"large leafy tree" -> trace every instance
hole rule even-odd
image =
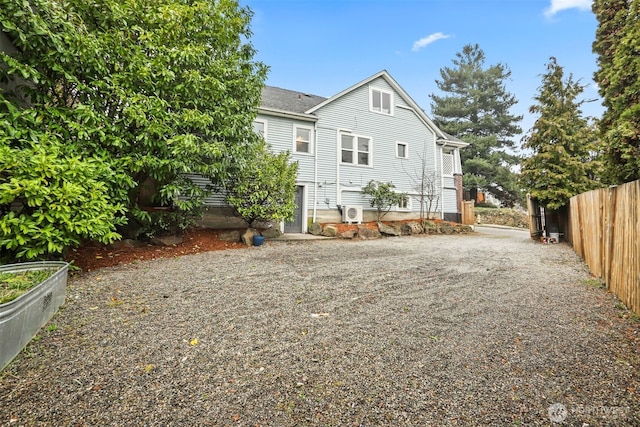
[[[606,180],[613,185],[640,179],[640,0],[594,0],[592,7],[599,23],[592,49],[598,56],[598,69],[594,76],[606,109],[599,126],[600,133],[605,150]]]
[[[210,177],[214,183],[223,182],[244,166],[259,138],[251,131],[267,67],[253,59],[255,51],[249,42],[251,12],[233,0],[195,2],[184,0],[35,0],[22,1],[0,0],[0,29],[9,36],[16,48],[15,53],[0,53],[0,79],[7,89],[1,93],[5,114],[14,107],[32,119],[18,122],[21,127],[15,134],[28,136],[4,139],[3,143],[19,149],[54,138],[64,141],[61,156],[75,156],[83,161],[94,157],[106,164],[104,182],[109,184],[105,191],[109,203],[124,206],[130,219],[143,221],[149,217],[141,207],[145,204],[172,206],[187,213],[199,207],[205,193],[185,178],[185,174],[200,174]],[[142,188],[153,189],[145,194]],[[4,210],[12,203],[7,201]]]
[[[465,45],[453,61],[454,67],[445,67],[440,70],[441,80],[435,80],[439,90],[446,93],[442,96],[431,94],[431,109],[434,121],[442,130],[472,144],[461,152],[464,177],[465,188],[484,188],[508,205],[512,204],[521,198],[521,193],[510,167],[518,162],[518,157],[506,151],[515,148],[515,143],[510,139],[522,131],[518,124],[522,117],[511,114],[509,109],[518,102],[515,97],[506,90],[505,82],[512,75],[507,66],[500,64],[485,67],[486,58],[482,49],[477,45]]]
[[[531,151],[532,155],[521,162],[521,178],[524,186],[533,197],[537,198],[542,205],[554,210],[566,205],[572,196],[599,187],[599,162],[597,155],[594,129],[582,115],[580,108],[582,102],[577,99],[586,87],[570,75],[565,79],[563,69],[557,62],[552,56],[547,65],[547,71],[542,77],[542,83],[534,99],[536,103],[528,110],[539,117],[524,140],[523,148]]]

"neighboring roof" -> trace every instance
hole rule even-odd
[[[262,96],[261,109],[269,111],[289,112],[299,114],[305,114],[306,111],[323,102],[326,98],[301,92],[289,90],[271,86],[265,86],[262,91]]]

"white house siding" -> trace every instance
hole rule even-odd
[[[452,177],[443,177],[443,184],[444,190],[442,207],[444,213],[457,213],[457,193],[455,185],[455,179]]]
[[[369,111],[369,86],[394,92],[384,79],[379,78],[346,94],[316,111],[318,118],[318,173],[322,180],[326,179],[334,193],[330,196],[331,208],[336,208],[335,204],[357,204],[368,208],[368,200],[357,192],[372,179],[384,182],[393,182],[398,191],[411,193],[415,191],[411,175],[417,180],[422,166],[420,157],[425,158],[428,170],[435,170],[437,163],[434,140],[435,136],[397,93],[394,93],[394,116],[389,116]],[[371,167],[339,164],[338,157],[340,149],[338,136],[341,129],[355,134],[370,137],[372,148],[372,163]],[[396,157],[396,142],[402,142],[408,145],[409,159],[400,159]],[[418,202],[414,199],[411,211],[418,212],[420,207]],[[335,184],[339,180],[339,186]]]
[[[291,155],[291,160],[299,163],[297,182],[300,184],[314,182],[314,153],[304,154],[294,152],[294,126],[301,126],[314,129],[314,123],[301,120],[294,120],[282,117],[259,114],[255,120],[266,122],[266,141],[274,152],[290,151]]]

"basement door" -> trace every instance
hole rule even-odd
[[[297,186],[295,196],[295,203],[296,207],[294,215],[294,218],[292,222],[285,222],[284,227],[284,233],[302,233],[303,217],[303,186]]]

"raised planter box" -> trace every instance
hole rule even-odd
[[[4,368],[26,345],[47,322],[65,301],[68,266],[66,262],[44,261],[0,266],[0,273],[18,273],[29,271],[47,269],[58,269],[55,273],[45,280],[14,300],[4,304],[0,304],[0,370]]]

